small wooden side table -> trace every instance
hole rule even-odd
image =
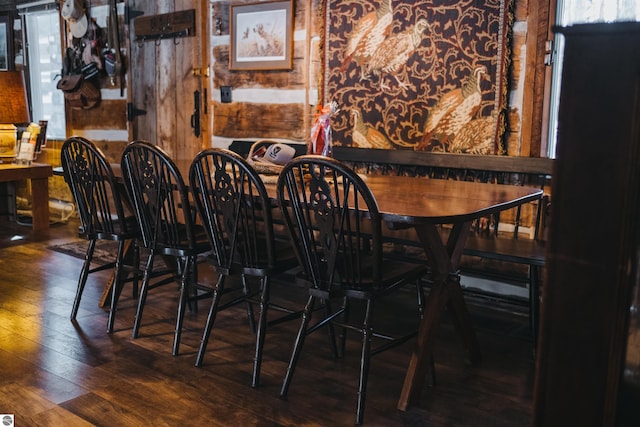
[[[8,182],[24,180],[30,180],[32,189],[32,199],[33,231],[37,233],[49,231],[49,195],[48,178],[53,174],[51,164],[33,163],[30,165],[23,165],[4,163],[0,165],[0,182]]]

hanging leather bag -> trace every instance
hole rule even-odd
[[[99,89],[89,80],[85,79],[83,74],[72,74],[63,76],[57,84],[57,88],[63,91],[65,99],[71,108],[78,109],[90,109],[96,106],[100,101],[101,97]]]

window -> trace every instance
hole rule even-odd
[[[636,21],[640,21],[640,1],[636,0],[557,0],[556,25],[565,26],[581,23]],[[549,149],[547,154],[551,157],[555,157],[557,132],[557,118],[563,55],[564,39],[560,33],[555,35],[555,58],[552,75],[550,117],[549,118]]]
[[[47,10],[27,11],[23,12],[24,33],[26,41],[26,52],[28,76],[30,83],[32,121],[36,123],[40,120],[48,120],[47,136],[51,138],[62,139],[66,138],[65,109],[63,93],[56,88],[57,80],[62,68],[62,52],[60,36],[60,18],[53,1],[53,7]]]

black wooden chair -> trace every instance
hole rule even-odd
[[[198,256],[211,250],[201,226],[196,225],[195,216],[196,212],[189,199],[189,192],[177,167],[166,152],[160,148],[145,141],[133,141],[124,149],[121,161],[122,173],[142,235],[144,245],[150,252],[145,268],[132,335],[133,338],[137,338],[148,291],[167,282],[162,281],[149,285],[155,258],[158,255],[175,262],[174,267],[176,278],[180,285],[180,292],[172,355],[178,354],[185,308],[188,302],[210,296],[210,289],[197,283],[196,261]],[[198,290],[206,291],[198,294]]]
[[[421,279],[427,272],[426,265],[385,258],[383,254],[381,217],[373,195],[362,178],[347,166],[334,159],[318,156],[301,156],[288,163],[281,173],[277,185],[278,199],[309,288],[309,295],[281,391],[281,397],[286,397],[306,336],[323,326],[334,325],[342,329],[343,337],[348,329],[362,333],[362,347],[356,418],[356,424],[362,424],[370,360],[371,356],[401,344],[415,335],[415,331],[397,337],[374,330],[374,305],[379,309],[384,307],[382,298],[410,282],[416,283],[421,294]],[[326,316],[312,325],[310,321],[319,300],[324,306]],[[358,300],[364,302],[364,312],[358,320],[350,311],[351,303]],[[335,298],[342,303],[340,308],[334,311],[331,303]],[[342,356],[345,344],[342,340],[337,356]],[[416,330],[420,317],[416,316]],[[375,338],[377,347],[371,346]]]
[[[110,334],[113,330],[118,299],[128,272],[133,272],[134,294],[137,290],[139,254],[137,243],[140,233],[136,220],[132,213],[127,214],[122,198],[123,194],[115,178],[111,167],[104,155],[92,142],[80,137],[71,137],[64,142],[61,151],[61,159],[64,176],[73,196],[79,215],[81,223],[79,234],[89,242],[79,280],[70,318],[75,321],[83,291],[89,274],[115,267],[114,278],[111,291],[111,304],[107,330]],[[118,241],[118,249],[113,262],[92,267],[94,251],[98,240]],[[128,243],[133,245],[133,259],[130,267],[125,266],[125,248]]]
[[[288,240],[277,239],[273,227],[272,204],[259,174],[239,155],[224,149],[207,149],[198,154],[191,165],[190,176],[190,187],[214,254],[210,259],[219,275],[214,289],[213,298],[195,365],[201,367],[210,336],[218,311],[245,302],[252,331],[256,334],[252,387],[259,386],[259,381],[263,348],[267,326],[300,317],[301,312],[273,304],[270,298],[271,292],[270,280],[273,276],[288,271],[298,265],[296,257]],[[266,323],[269,308],[287,313]],[[253,308],[255,304],[259,305],[259,316],[256,330]],[[238,278],[239,286],[229,286],[232,279]],[[224,294],[228,295],[222,303]]]

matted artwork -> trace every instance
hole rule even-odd
[[[292,69],[292,0],[269,2],[235,5],[231,5],[230,69],[264,70],[275,69]]]
[[[325,0],[324,7],[325,18],[323,80],[320,101],[323,105],[335,100],[342,110],[332,119],[334,144],[354,147],[483,154],[504,154],[503,139],[507,97],[507,78],[512,0],[418,0],[401,4],[391,0]]]

